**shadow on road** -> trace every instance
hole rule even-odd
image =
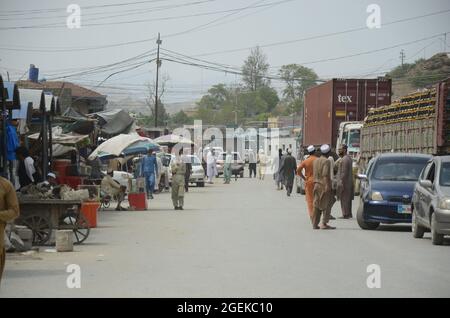
[[[377,229],[378,231],[393,232],[411,232],[411,225],[380,225],[378,229]]]

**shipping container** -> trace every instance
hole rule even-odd
[[[334,79],[320,85],[313,87],[306,91],[304,107],[304,117],[303,146],[329,144],[335,149],[340,123],[351,121],[363,121],[367,115],[370,108],[376,108],[391,104],[392,83],[390,79],[379,78],[377,79]]]
[[[440,82],[429,89],[407,95],[387,106],[375,110],[371,110],[366,119],[361,130],[361,170],[365,167],[370,159],[379,154],[386,152],[406,152],[439,155],[449,153],[450,149],[450,78]]]

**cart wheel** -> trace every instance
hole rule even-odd
[[[73,230],[75,238],[74,244],[80,244],[86,240],[89,235],[90,231],[90,227],[88,222],[84,215],[80,213],[77,218]]]
[[[104,209],[108,209],[110,206],[110,200],[105,200],[103,201],[102,202],[102,206]]]
[[[82,213],[78,213],[70,210],[62,216],[61,216],[59,224],[59,228],[62,229],[72,230],[74,235],[74,244],[80,244],[85,241],[88,236],[89,236],[90,228],[89,224],[87,220]]]
[[[40,215],[31,215],[27,217],[21,223],[33,231],[33,238],[32,245],[43,245],[48,242],[51,236],[52,230],[52,226],[50,222],[47,218],[43,217]]]

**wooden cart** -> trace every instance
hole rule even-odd
[[[38,199],[29,199],[19,198],[20,212],[20,216],[14,223],[26,226],[33,231],[33,245],[44,245],[51,239],[52,230],[73,230],[74,236],[74,243],[79,244],[86,240],[89,234],[90,230],[89,224],[87,220],[81,212],[81,200]]]

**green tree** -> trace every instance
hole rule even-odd
[[[268,86],[262,86],[258,91],[259,96],[266,102],[267,106],[267,112],[272,112],[280,101],[278,95],[277,91],[273,88]]]
[[[245,61],[243,67],[242,65],[243,81],[246,88],[252,91],[256,91],[263,86],[268,86],[270,82],[264,77],[267,76],[269,66],[266,56],[258,46],[250,51],[252,52]]]
[[[283,96],[287,102],[291,111],[296,113],[300,112],[303,106],[303,97],[306,90],[316,85],[318,79],[318,75],[311,69],[298,64],[290,64],[282,66],[279,72],[280,77],[283,79],[286,85],[285,89],[283,91]]]
[[[185,112],[181,110],[172,116],[171,116],[170,120],[171,124],[175,126],[188,125],[193,123],[193,119],[187,116]]]

